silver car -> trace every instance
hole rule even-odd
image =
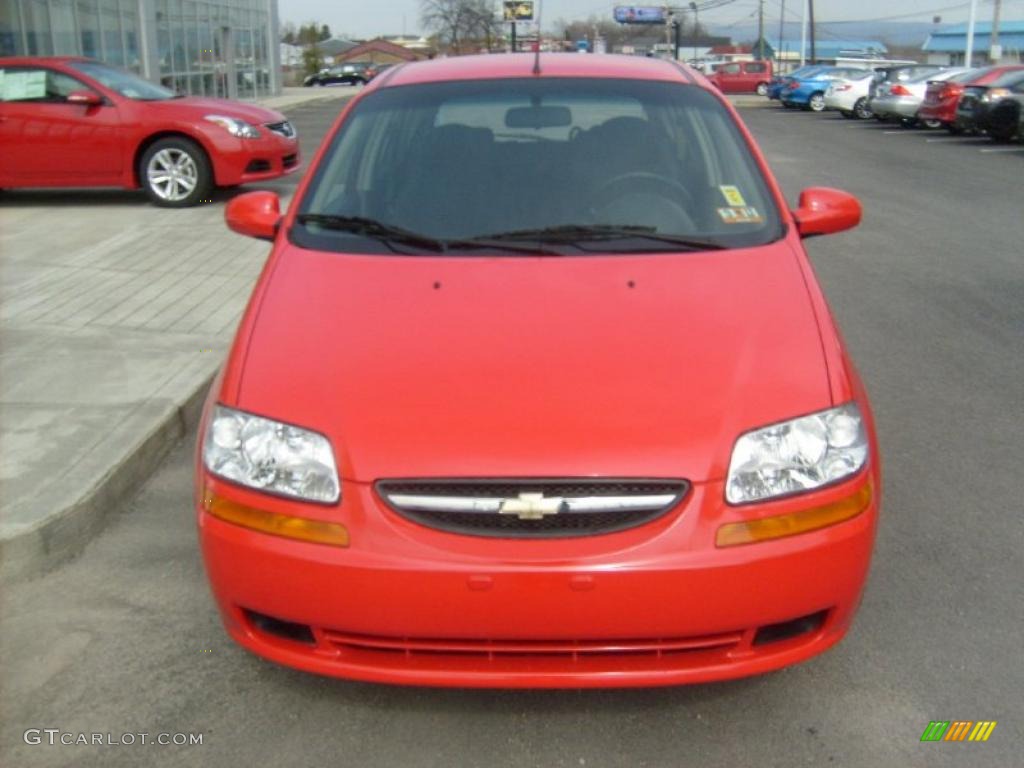
[[[871,111],[881,119],[893,118],[900,120],[901,125],[912,127],[919,123],[917,115],[924,98],[928,82],[941,81],[972,71],[963,67],[944,69],[923,74],[904,82],[887,82],[878,85],[874,96],[869,103]],[[934,128],[939,127],[938,121],[924,121],[925,127]]]

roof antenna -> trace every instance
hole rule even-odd
[[[535,55],[534,64],[532,72],[535,76],[541,74],[540,56],[542,35],[541,18],[542,2],[538,0],[537,5],[537,16],[536,20],[537,28],[537,38],[534,44]]]

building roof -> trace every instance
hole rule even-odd
[[[943,28],[931,33],[921,49],[927,52],[952,53],[962,53],[966,51],[967,33],[967,23],[962,23]],[[1001,21],[999,28],[999,42],[1005,50],[1024,51],[1024,21]],[[974,29],[974,51],[987,51],[991,45],[991,22],[976,22]]]
[[[883,42],[875,40],[839,39],[822,39],[818,38],[815,45],[815,54],[818,59],[834,59],[838,57],[865,56],[889,53],[887,47]],[[775,51],[796,51],[800,49],[801,42],[799,38],[788,38],[780,43],[779,39],[766,36],[765,41]],[[810,42],[808,41],[806,50],[809,57],[811,52]]]
[[[407,61],[416,61],[425,57],[424,53],[381,39],[374,39],[355,46],[347,50],[341,56],[335,57],[341,60],[354,60],[369,53],[374,52],[385,54]]]
[[[358,46],[354,41],[338,38],[332,38],[325,41],[316,43],[317,47],[323,55],[336,57]]]
[[[714,55],[747,54],[752,54],[753,50],[752,46],[732,45],[716,45],[710,49],[709,54]]]

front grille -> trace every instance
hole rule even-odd
[[[288,169],[293,167],[297,164],[298,158],[297,154],[290,154],[284,156],[282,161],[284,169]]]
[[[598,656],[644,655],[661,656],[679,653],[734,647],[743,640],[743,632],[679,638],[619,639],[597,639],[587,640],[565,639],[535,640],[530,639],[414,638],[371,636],[324,629],[321,636],[332,646],[343,651],[399,654],[406,657],[422,655],[478,657],[493,660],[512,657],[559,657],[578,658]]]
[[[291,123],[287,121],[266,124],[265,127],[271,131],[277,133],[282,136],[288,138],[295,138],[296,132]]]
[[[650,522],[677,506],[690,488],[685,480],[585,479],[563,479],[506,480],[425,479],[379,481],[376,486],[378,492],[391,509],[410,521],[432,528],[460,534],[497,537],[549,538],[593,535],[620,531]]]
[[[253,159],[248,164],[245,170],[246,173],[254,173],[267,172],[271,170],[271,161],[264,159]]]

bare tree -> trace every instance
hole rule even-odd
[[[421,21],[424,27],[434,32],[441,44],[457,52],[467,43],[483,44],[490,48],[495,38],[499,36],[500,24],[496,16],[494,3],[489,0],[421,0]]]

